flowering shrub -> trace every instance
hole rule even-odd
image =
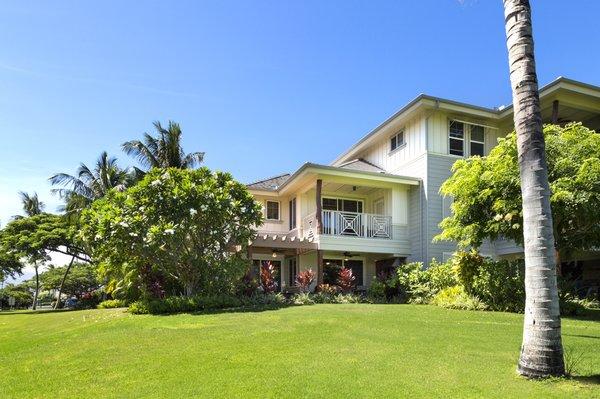
[[[321,284],[317,286],[316,291],[318,293],[320,293],[326,295],[335,295],[339,293],[340,292],[340,288],[338,286],[334,285],[325,284]]]
[[[255,235],[255,226],[262,224],[262,214],[259,206],[243,184],[236,182],[228,173],[212,172],[206,168],[194,169],[154,168],[137,184],[122,192],[111,191],[103,198],[94,202],[89,210],[83,211],[81,235],[88,246],[94,249],[94,260],[105,265],[104,275],[110,279],[123,279],[123,265],[127,263],[130,273],[141,275],[146,267],[171,281],[145,281],[141,286],[150,296],[161,297],[161,291],[176,292],[189,296],[200,293],[207,294],[231,291],[247,269],[247,261],[242,257],[248,244]],[[174,289],[165,290],[166,285]]]
[[[315,278],[315,274],[313,270],[311,269],[307,269],[309,270],[302,271],[297,274],[295,281],[295,285],[300,288],[301,292],[308,292],[309,289]]]
[[[352,269],[348,268],[341,268],[338,274],[337,283],[340,288],[342,292],[347,293],[351,292],[354,287],[355,276],[353,274]]]

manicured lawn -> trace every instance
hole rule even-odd
[[[600,321],[565,319],[563,326],[565,346],[582,357],[577,369],[580,378],[529,382],[517,376],[515,370],[521,338],[521,315],[498,313],[456,311],[427,306],[399,305],[317,305],[258,312],[162,316],[131,316],[120,309],[47,313],[0,313],[0,398],[135,397],[163,398],[168,397],[425,397],[600,397]]]

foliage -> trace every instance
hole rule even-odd
[[[486,260],[476,251],[472,250],[470,251],[457,251],[453,256],[451,262],[459,283],[460,283],[468,294],[472,294],[473,288],[473,282]]]
[[[265,294],[269,294],[273,293],[278,289],[278,285],[275,279],[275,268],[271,262],[268,261],[261,264],[260,273],[260,279],[261,283],[260,287]]]
[[[383,300],[387,299],[386,292],[386,282],[379,279],[374,279],[376,280],[372,281],[367,291],[367,295],[371,298],[377,300]]]
[[[314,300],[312,295],[307,292],[302,292],[292,296],[291,301],[290,299],[291,304],[296,305],[312,305],[316,303],[316,301]]]
[[[283,306],[289,304],[281,293],[276,294],[258,295],[250,297],[240,297],[227,294],[219,294],[204,296],[200,295],[194,296],[173,296],[162,299],[149,299],[133,302],[129,307],[129,312],[133,314],[169,314],[176,313],[208,311],[224,309],[247,308],[258,306],[266,306],[271,307]]]
[[[12,253],[0,252],[0,281],[3,281],[7,276],[14,277],[17,275],[21,275],[24,265],[16,254]],[[1,249],[3,239],[2,238],[3,233],[0,229],[0,251],[3,251],[5,249]]]
[[[447,308],[469,310],[486,310],[487,308],[486,304],[481,301],[477,298],[468,294],[463,286],[457,285],[456,286],[445,288],[435,294],[431,301],[431,304]]]
[[[238,295],[251,296],[257,294],[259,290],[259,283],[253,273],[252,270],[248,270],[244,275],[238,284],[236,291]]]
[[[10,308],[8,300],[10,296],[15,298],[15,308],[26,308],[32,304],[33,300],[33,295],[30,289],[27,284],[22,283],[17,285],[13,284],[7,284],[4,288],[0,288],[0,308]]]
[[[219,172],[213,173],[205,167],[195,170],[183,170],[171,168],[167,170],[153,169],[139,183],[123,192],[112,191],[104,198],[93,203],[92,207],[83,213],[83,237],[94,250],[93,257],[104,264],[104,270],[115,276],[121,272],[124,264],[137,275],[136,279],[144,279],[143,271],[148,270],[158,273],[168,283],[177,285],[179,291],[189,296],[199,293],[207,294],[221,292],[230,292],[248,268],[248,264],[242,255],[255,234],[254,226],[262,224],[262,216],[259,206],[243,185],[233,180],[231,175]]]
[[[316,292],[319,293],[326,295],[335,295],[339,293],[340,289],[339,287],[335,285],[325,284],[319,284],[316,288]]]
[[[105,309],[120,308],[128,306],[128,305],[127,301],[120,299],[111,299],[109,300],[105,300],[99,303],[97,307],[100,309]]]
[[[310,267],[309,269],[302,271],[298,273],[295,279],[295,285],[300,288],[301,292],[308,292],[312,283],[313,283],[315,278],[315,273]]]
[[[104,197],[110,190],[114,189],[122,191],[128,184],[130,179],[126,171],[120,168],[117,164],[116,158],[110,157],[104,150],[101,154],[93,168],[81,163],[74,175],[63,173],[57,173],[49,178],[51,184],[62,188],[53,189],[53,192],[58,194],[66,201],[65,210],[68,214],[78,214],[95,200]]]
[[[478,248],[485,239],[508,238],[522,245],[523,237],[522,203],[515,133],[511,133],[496,146],[487,157],[474,157],[456,162],[452,167],[453,174],[440,188],[442,194],[453,198],[452,215],[441,222],[442,233],[435,239],[457,241],[460,246]],[[556,247],[561,254],[568,254],[576,250],[589,250],[600,246],[600,135],[579,124],[570,124],[564,127],[549,125],[544,128],[549,181],[552,194],[551,199]]]
[[[427,303],[435,294],[441,290],[457,284],[458,283],[456,275],[451,266],[447,263],[438,263],[434,259],[426,270],[421,262],[416,262],[400,265],[397,270],[398,284],[399,295],[406,298],[409,303]]]
[[[485,259],[481,264],[476,274],[473,278],[471,288],[469,292],[485,303],[490,310],[516,312],[523,312],[525,303],[525,284],[524,280],[525,272],[525,266],[523,260],[516,260],[512,261],[504,260],[495,261],[491,259]]]
[[[348,293],[352,291],[354,287],[355,283],[355,277],[353,274],[352,269],[343,267],[339,271],[337,279],[337,284],[340,288],[343,293]]]
[[[96,269],[93,265],[86,263],[74,263],[65,279],[62,292],[70,297],[82,298],[87,293],[93,292],[99,288],[101,284],[96,275]],[[40,274],[40,279],[43,289],[48,290],[58,290],[64,277],[67,266],[55,267],[50,266],[47,270]]]
[[[37,215],[42,213],[45,206],[44,202],[39,199],[38,195],[35,191],[33,195],[21,191],[19,194],[24,212],[26,216],[32,216]],[[19,218],[22,216],[15,216],[15,218]]]
[[[168,127],[164,128],[159,121],[155,121],[154,126],[158,134],[156,138],[148,133],[144,133],[144,137],[142,141],[136,140],[125,142],[122,146],[123,150],[129,155],[135,157],[138,162],[148,169],[155,168],[167,168],[171,167],[183,169],[188,168],[193,168],[203,162],[204,152],[196,152],[185,154],[182,147],[181,142],[182,131],[178,123],[171,121],[168,122]]]

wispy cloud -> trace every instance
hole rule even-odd
[[[173,90],[166,89],[145,85],[135,84],[107,79],[97,78],[91,78],[72,76],[66,74],[56,73],[44,73],[34,70],[1,62],[0,63],[0,69],[21,74],[33,76],[39,78],[43,78],[55,80],[63,80],[77,82],[98,84],[143,91],[159,94],[182,97],[193,97],[200,98],[201,96],[197,93]]]

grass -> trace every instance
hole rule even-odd
[[[139,397],[154,398],[177,397],[312,397],[565,397],[600,398],[600,324],[599,320],[563,319],[564,346],[579,357],[574,378],[530,381],[517,376],[515,370],[521,338],[522,315],[503,313],[457,311],[422,305],[381,305],[354,304],[293,307],[261,312],[240,312],[162,316],[132,316],[119,309],[34,313],[0,313],[0,398]]]

